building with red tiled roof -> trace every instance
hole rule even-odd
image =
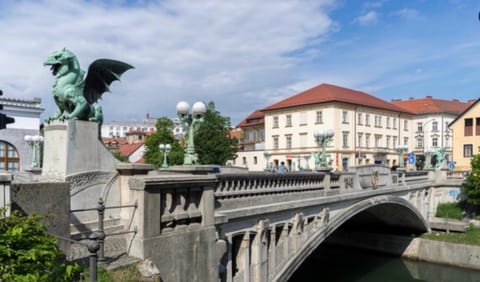
[[[246,118],[239,123],[235,128],[242,133],[239,139],[239,146],[238,151],[243,153],[240,159],[241,163],[239,165],[245,166],[249,165],[250,168],[257,170],[261,170],[264,163],[259,162],[258,151],[264,151],[265,134],[264,136],[265,129],[264,122],[264,114],[261,110],[256,110]],[[250,164],[246,163],[249,158],[251,162]]]
[[[106,147],[112,152],[118,153],[122,157],[127,158],[129,162],[134,163],[142,162],[145,149],[144,143],[146,136],[151,135],[153,132],[137,131],[131,131],[126,133],[126,137],[113,137],[101,138]]]
[[[456,99],[448,100],[433,98],[431,95],[424,98],[410,98],[406,100],[393,100],[392,104],[415,113],[412,121],[414,126],[413,131],[414,146],[412,150],[416,155],[418,159],[428,167],[433,166],[428,157],[430,153],[439,148],[445,148],[446,156],[448,160],[452,160],[453,150],[453,134],[448,125],[459,115],[472,104],[472,101],[466,102],[462,102]]]
[[[398,152],[396,148],[399,144],[411,146],[410,132],[412,112],[364,92],[328,84],[322,84],[289,97],[253,113],[238,125],[246,130],[255,124],[248,121],[257,117],[259,122],[263,122],[264,130],[264,150],[255,148],[250,151],[238,152],[237,154],[241,161],[238,165],[245,165],[251,170],[262,170],[270,166],[285,162],[291,171],[306,169],[313,169],[315,166],[312,154],[320,150],[319,146],[314,135],[316,131],[330,129],[335,132],[333,139],[327,146],[327,152],[330,156],[330,167],[340,170],[347,170],[349,166],[378,163],[390,166],[398,165]]]
[[[319,152],[320,148],[316,141],[315,132],[322,130],[333,130],[334,134],[333,140],[326,147],[331,168],[342,170],[347,170],[349,166],[369,164],[383,164],[387,166],[404,166],[410,170],[417,169],[417,163],[404,164],[407,154],[399,158],[399,147],[406,147],[403,153],[414,152],[418,160],[426,160],[425,156],[434,149],[445,147],[448,159],[452,156],[452,134],[447,125],[472,103],[455,100],[448,101],[429,97],[417,99],[386,101],[365,92],[329,84],[320,84],[254,112],[237,126],[245,132],[262,124],[264,128],[264,149],[245,146],[243,151],[239,151],[236,165],[243,165],[252,170],[264,170],[268,163],[277,164],[284,161],[291,171],[314,168],[312,153]],[[243,140],[250,140],[244,135]]]

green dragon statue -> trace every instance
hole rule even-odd
[[[103,116],[101,107],[96,102],[101,98],[103,93],[109,91],[109,87],[112,82],[116,80],[120,80],[120,76],[125,72],[134,67],[126,63],[119,61],[107,59],[99,59],[90,64],[87,75],[84,80],[85,71],[81,69],[78,61],[75,55],[70,51],[64,48],[51,54],[44,63],[44,66],[50,66],[53,74],[56,78],[53,87],[53,94],[55,102],[58,108],[54,115],[45,119],[48,124],[53,120],[76,119],[103,123]]]

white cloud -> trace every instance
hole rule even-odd
[[[376,11],[369,11],[369,12],[361,16],[357,17],[354,21],[360,24],[361,25],[366,25],[375,23],[378,21],[379,15]]]
[[[48,69],[43,67],[42,63],[49,53],[60,48],[66,47],[75,52],[84,70],[96,58],[103,57],[122,60],[136,67],[123,75],[121,83],[114,82],[111,93],[105,94],[102,103],[106,119],[142,118],[147,111],[155,116],[174,116],[176,101],[186,100],[192,103],[197,100],[214,101],[221,112],[239,121],[245,116],[234,116],[240,107],[245,107],[247,112],[251,112],[258,104],[265,105],[267,100],[260,100],[266,95],[259,95],[260,102],[242,98],[245,93],[263,93],[267,89],[278,89],[289,83],[291,69],[302,61],[294,53],[307,47],[313,42],[326,35],[334,25],[325,11],[333,1],[267,1],[202,1],[170,0],[131,5],[112,4],[108,5],[97,1],[59,1],[51,0],[33,1],[8,1],[0,4],[0,29],[2,33],[2,47],[0,51],[0,60],[3,67],[0,71],[0,89],[4,90],[5,96],[22,98],[41,97],[48,116],[54,113],[54,108],[51,87],[54,79]]]
[[[418,19],[420,18],[420,14],[418,10],[405,8],[397,11],[393,13],[394,15],[407,19]]]

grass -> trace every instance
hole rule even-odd
[[[421,238],[431,240],[441,241],[460,244],[476,245],[480,245],[480,228],[471,225],[465,233],[460,233],[452,232],[448,233],[438,232],[426,234],[422,235]]]

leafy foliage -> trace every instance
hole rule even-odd
[[[467,202],[475,206],[480,206],[480,153],[473,156],[471,163],[471,172],[468,176],[466,182],[463,187],[462,192],[468,196]]]
[[[230,137],[230,133],[231,127],[229,118],[221,116],[219,112],[215,110],[215,106],[213,102],[210,102],[207,107],[207,111],[204,116],[204,122],[201,124],[195,137],[195,149],[199,158],[199,163],[204,164],[213,164],[224,165],[227,161],[235,158],[237,149],[238,140]]]
[[[118,160],[122,162],[129,162],[129,161],[128,157],[124,156],[121,155],[118,151],[114,151],[113,153],[112,151],[112,155]]]
[[[162,117],[157,120],[156,127],[156,132],[146,138],[145,143],[146,150],[144,156],[146,163],[154,164],[156,167],[160,167],[163,163],[164,157],[163,151],[162,153],[159,148],[159,144],[170,144],[172,147],[170,152],[167,157],[169,165],[176,165],[183,164],[184,150],[180,145],[179,141],[174,138],[173,134],[174,124],[168,117]]]
[[[436,217],[447,218],[457,219],[461,220],[464,216],[462,208],[460,204],[461,203],[439,203],[437,207]]]
[[[45,217],[37,215],[22,216],[19,212],[15,211],[10,216],[5,217],[3,211],[0,220],[0,281],[50,281],[54,282],[61,281],[73,281],[74,277],[79,270],[79,266],[75,264],[67,264],[62,258],[62,253],[56,244],[56,239],[46,233],[46,229],[42,222]]]

